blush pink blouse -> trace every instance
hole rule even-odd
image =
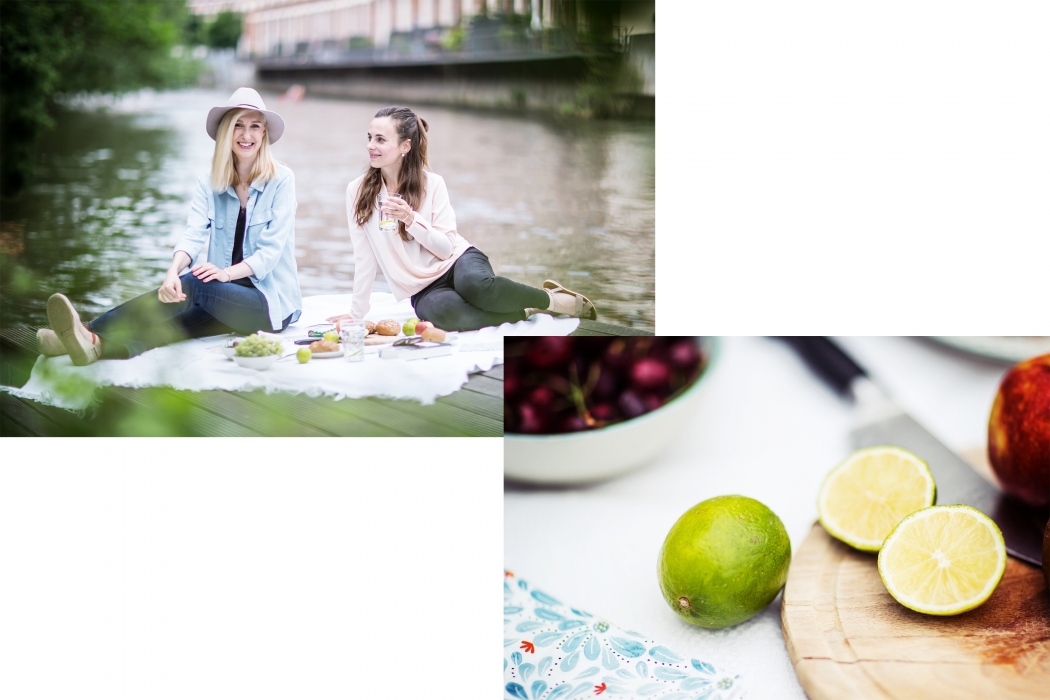
[[[443,178],[432,172],[424,171],[427,178],[423,201],[414,212],[414,222],[407,229],[410,239],[404,242],[397,232],[382,232],[379,228],[380,213],[376,205],[370,220],[362,227],[355,223],[354,206],[364,175],[349,183],[346,192],[348,224],[353,245],[355,266],[351,318],[364,321],[370,309],[370,296],[377,270],[382,271],[395,298],[399,301],[414,295],[446,273],[471,245],[457,232],[455,216]],[[380,192],[387,192],[384,184]]]

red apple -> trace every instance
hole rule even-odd
[[[1042,506],[1050,502],[1050,353],[1027,360],[1016,365],[1004,376],[991,410],[988,433],[988,454],[990,463],[1004,490],[1035,506]]]
[[[422,335],[423,331],[428,328],[432,328],[433,324],[429,322],[423,321],[419,321],[415,326],[414,331],[415,335]]]

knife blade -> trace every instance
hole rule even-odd
[[[808,366],[841,394],[852,398],[855,404],[856,424],[848,436],[853,449],[882,445],[895,445],[911,451],[927,462],[937,487],[937,504],[967,504],[993,518],[1002,532],[1008,553],[1016,558],[1041,567],[1043,534],[1048,518],[1047,510],[1034,508],[1016,498],[1002,492],[974,470],[919,423],[903,411],[873,382],[856,362],[827,337],[780,337],[799,353]]]

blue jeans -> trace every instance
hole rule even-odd
[[[259,330],[281,330],[288,325],[290,318],[285,320],[281,329],[271,329],[267,303],[262,293],[255,288],[215,281],[204,283],[188,272],[180,276],[185,301],[166,304],[160,301],[156,290],[141,295],[108,311],[85,325],[103,340],[103,358],[134,357],[151,349],[186,339],[230,333],[249,334]]]
[[[545,309],[549,306],[549,297],[546,292],[502,277],[496,276],[486,255],[474,247],[469,247],[443,276],[413,296],[411,302],[418,317],[446,330],[468,331],[509,322],[513,323],[526,318],[525,307]]]

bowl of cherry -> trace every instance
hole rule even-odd
[[[693,337],[542,337],[505,337],[504,422],[504,473],[507,478],[517,481],[543,484],[574,484],[610,478],[649,463],[683,432],[695,408],[717,348],[714,339]]]

